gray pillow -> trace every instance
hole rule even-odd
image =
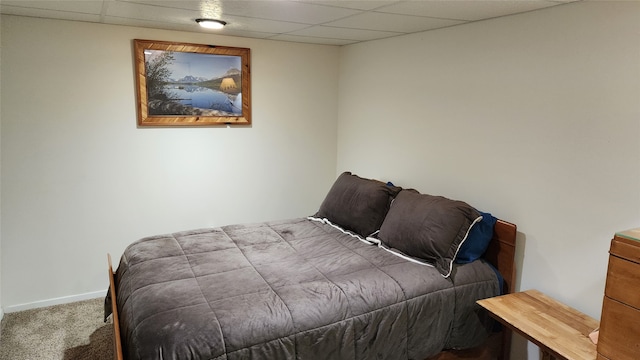
[[[381,181],[362,178],[349,172],[344,172],[337,178],[321,205],[315,217],[324,218],[341,227],[366,237],[379,229],[389,209],[390,201],[400,192],[401,188],[385,184]]]
[[[480,213],[465,202],[453,200],[444,197],[421,194],[414,190],[402,190],[394,200],[377,236],[384,245],[411,257],[423,260],[434,265],[443,276],[448,277],[452,269],[452,263],[469,230],[474,223],[482,219]]]

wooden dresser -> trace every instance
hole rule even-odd
[[[640,359],[640,228],[616,233],[611,243],[609,260],[601,318],[599,338],[597,348],[598,360],[635,360]]]

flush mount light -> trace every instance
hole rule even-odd
[[[221,29],[227,24],[225,21],[213,19],[199,18],[194,20],[202,27],[210,29]]]

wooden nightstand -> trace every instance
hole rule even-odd
[[[599,326],[598,321],[574,309],[551,298],[536,290],[523,291],[477,301],[479,305],[487,309],[492,316],[509,328],[539,346],[545,359],[592,360],[596,359],[596,347],[588,337],[591,332]]]
[[[611,243],[608,269],[602,310],[598,349],[599,359],[626,360],[634,360],[640,358],[640,229],[634,229],[617,233]]]

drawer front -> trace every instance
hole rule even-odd
[[[599,338],[597,348],[598,353],[606,358],[620,360],[637,360],[640,353],[640,311],[611,299],[605,295],[603,305],[602,318],[600,326]]]
[[[605,291],[605,295],[611,298],[640,310],[640,264],[623,259],[616,256],[610,255]]]
[[[640,242],[638,241],[631,240],[617,236],[612,239],[609,253],[636,263],[640,263]]]

